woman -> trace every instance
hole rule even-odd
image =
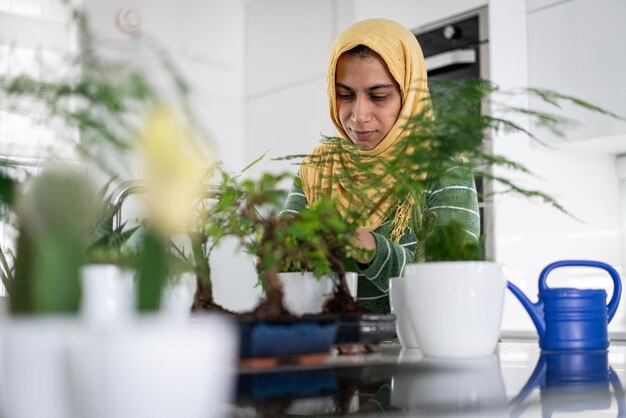
[[[332,46],[327,76],[327,88],[331,118],[338,131],[338,136],[359,146],[357,153],[371,161],[391,159],[394,144],[410,133],[406,128],[407,118],[428,110],[429,98],[423,54],[415,36],[399,24],[385,19],[371,19],[354,24],[337,37]],[[401,275],[415,248],[416,238],[399,209],[403,204],[374,188],[367,191],[367,201],[372,203],[378,210],[368,212],[366,218],[359,220],[357,240],[359,246],[369,251],[370,259],[359,260],[358,302],[376,312],[389,312],[388,292],[389,278]],[[335,151],[330,143],[316,147],[308,161],[315,160],[315,164],[302,163],[300,173],[286,201],[283,213],[294,213],[323,196],[331,196],[341,214],[354,210],[355,177],[342,175],[356,164],[348,154]],[[435,181],[430,181],[425,205],[437,215],[437,223],[444,223],[454,219],[462,224],[470,239],[477,240],[480,223],[475,186],[471,172],[467,171],[452,184],[439,184]]]

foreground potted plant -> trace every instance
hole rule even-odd
[[[186,299],[188,304],[182,307],[183,317],[167,315],[172,276],[189,273],[188,268],[179,265],[167,250],[172,235],[187,233],[193,220],[193,204],[198,198],[196,185],[205,165],[204,155],[196,147],[194,132],[167,106],[159,105],[147,115],[145,127],[139,133],[138,139],[151,185],[146,195],[150,209],[132,265],[136,273],[136,309],[139,314],[132,317],[130,322],[119,327],[95,330],[73,346],[77,375],[78,411],[84,416],[158,416],[167,417],[180,415],[199,417],[210,415],[220,416],[222,404],[232,396],[235,361],[237,349],[237,337],[232,322],[215,315],[198,316],[193,322],[188,321],[188,313],[191,308],[191,298]],[[102,357],[107,360],[107,368],[101,368]]]
[[[2,355],[6,367],[6,415],[14,417],[123,416],[218,416],[217,406],[231,396],[237,345],[232,327],[222,318],[199,318],[192,326],[185,321],[172,321],[161,316],[163,289],[171,274],[180,272],[167,256],[167,242],[170,233],[179,232],[185,213],[176,212],[181,206],[167,205],[167,197],[157,191],[150,194],[153,220],[139,235],[137,248],[118,253],[120,241],[105,243],[92,227],[99,222],[91,214],[99,200],[87,181],[86,171],[76,166],[61,170],[43,170],[34,177],[18,206],[19,231],[14,276],[7,281],[10,297],[10,314],[5,324]],[[0,78],[3,103],[19,106],[39,106],[46,110],[44,123],[59,127],[59,138],[76,142],[76,133],[81,132],[76,154],[88,156],[92,171],[96,167],[109,176],[117,176],[130,166],[127,157],[135,154],[138,142],[145,146],[138,152],[147,157],[151,173],[174,190],[180,205],[191,206],[193,197],[186,185],[178,188],[175,183],[183,179],[190,161],[178,151],[197,145],[194,127],[173,123],[177,116],[188,116],[184,105],[159,106],[161,94],[138,63],[106,59],[99,54],[81,13],[77,12],[78,25],[82,30],[82,49],[67,77],[56,81],[40,80],[24,75]],[[81,316],[87,290],[81,283],[81,269],[88,263],[103,263],[133,269],[137,284],[127,317],[113,321],[92,321]],[[170,74],[177,99],[185,101],[186,85],[173,70]],[[2,182],[0,193],[11,192]],[[137,130],[148,132],[138,139]],[[181,140],[192,142],[180,148]],[[101,301],[112,295],[99,295]],[[145,129],[146,114],[151,116]],[[150,135],[149,128],[161,135]],[[98,275],[93,280],[106,280]]]
[[[80,303],[80,268],[83,263],[86,238],[85,232],[92,223],[95,210],[95,195],[83,178],[61,171],[46,171],[17,202],[19,230],[15,271],[13,279],[9,284],[9,299],[10,315],[4,325],[3,346],[4,370],[7,393],[6,402],[6,413],[11,416],[22,417],[41,415],[58,418],[71,415],[69,387],[63,384],[66,373],[64,366],[65,351],[71,334],[77,325],[76,319]],[[37,394],[38,402],[32,402],[32,395]]]
[[[49,243],[44,259],[48,261],[64,254],[70,258],[57,263],[73,273],[52,278],[43,270],[37,286],[30,286],[32,280],[22,280],[21,266],[15,280],[6,280],[19,307],[20,294],[41,294],[41,289],[50,288],[49,297],[57,296],[71,306],[69,328],[81,327],[72,343],[86,349],[72,351],[73,376],[83,380],[72,387],[80,393],[73,398],[82,399],[79,416],[93,416],[98,411],[92,408],[107,393],[106,388],[121,387],[119,379],[135,386],[117,394],[137,393],[131,416],[211,415],[206,408],[215,401],[223,401],[231,395],[236,337],[231,328],[216,318],[198,318],[193,329],[187,327],[189,309],[171,308],[189,295],[180,295],[172,282],[189,280],[189,270],[169,258],[168,245],[172,233],[186,232],[180,220],[195,196],[188,190],[197,180],[188,181],[192,164],[210,144],[192,121],[187,100],[190,88],[163,50],[139,39],[131,44],[132,54],[115,59],[121,51],[94,36],[82,11],[68,4],[68,15],[72,15],[79,33],[80,51],[66,60],[68,71],[57,78],[40,79],[27,74],[0,77],[0,92],[3,104],[12,111],[34,108],[42,110],[42,122],[53,131],[58,142],[71,144],[78,164],[88,166],[87,173],[116,180],[129,176],[150,177],[153,183],[169,186],[170,196],[152,188],[149,195],[152,221],[135,234],[136,246],[120,251],[115,241],[112,252],[95,234],[85,238],[71,251],[60,255],[61,247]],[[132,377],[98,374],[98,356],[112,354],[117,348],[145,362],[116,359],[119,371],[130,364],[137,366]],[[39,387],[31,386],[28,399],[30,406],[43,405],[42,409],[18,416],[44,416],[55,408],[32,402],[32,398],[45,397],[50,381]],[[192,371],[178,374],[179,383],[169,380],[169,387],[157,375],[171,369],[175,363]],[[110,307],[111,298],[123,298],[125,314],[114,317],[101,309]],[[131,172],[138,155],[148,156],[150,174]],[[95,274],[89,281],[95,288],[82,287],[80,266]],[[0,177],[0,195],[10,194],[12,189],[2,173]],[[100,291],[112,291],[109,282],[124,282],[123,289],[102,295]],[[71,197],[61,188],[49,188],[59,197]],[[3,269],[11,273],[10,257],[3,257]],[[55,160],[55,153],[45,149],[40,156]],[[124,416],[123,411],[116,409],[106,416]],[[124,406],[123,399],[111,400],[110,405]],[[67,379],[53,386],[65,391]],[[211,325],[215,330],[222,338],[211,339]],[[56,361],[59,372],[67,371],[62,361]],[[164,311],[171,311],[177,319],[165,318]],[[43,319],[47,314],[37,310],[35,319]],[[72,416],[66,409],[53,416]],[[21,250],[18,258],[28,257],[29,251]],[[192,154],[193,160],[182,154],[182,149]],[[19,349],[16,355],[32,359]],[[142,357],[142,351],[152,353],[152,357]],[[159,359],[159,353],[172,357]],[[153,118],[144,126],[148,114]],[[68,349],[64,342],[58,350]],[[62,222],[75,222],[71,217]],[[195,339],[186,345],[186,338]],[[219,364],[209,364],[219,358]],[[149,363],[153,367],[139,368]],[[139,139],[138,132],[146,134]]]

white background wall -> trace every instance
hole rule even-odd
[[[106,2],[85,0],[94,24],[105,35],[124,39],[115,24],[115,14],[123,7],[137,10],[142,20],[141,32],[157,38],[173,51],[192,84],[196,111],[210,131],[221,156],[229,169],[237,170],[268,150],[269,157],[308,152],[318,143],[321,134],[335,134],[328,117],[324,78],[329,47],[335,36],[350,23],[372,17],[385,17],[397,20],[412,30],[486,4],[487,0],[418,1],[414,0],[247,0],[174,1],[120,0]],[[614,162],[616,149],[600,145],[607,141],[591,142],[583,150],[570,145],[566,148],[544,149],[521,137],[496,138],[496,151],[526,163],[539,177],[527,182],[553,195],[585,223],[578,222],[542,205],[507,196],[495,200],[495,221],[496,259],[505,265],[508,277],[535,298],[536,281],[541,268],[551,261],[564,258],[591,258],[605,261],[621,269],[622,255],[618,185]],[[529,20],[537,22],[537,9],[546,6],[546,2],[528,1],[490,0],[489,5],[491,79],[502,87],[522,87],[542,78],[541,65],[536,53],[528,50],[530,44],[543,43],[528,33]],[[217,301],[232,309],[246,309],[254,305],[259,294],[250,260],[228,245],[213,259]],[[506,329],[532,329],[532,325],[515,300],[507,299],[504,324]],[[557,283],[562,284],[576,278],[571,285],[590,282],[610,287],[605,278],[577,270]],[[288,163],[266,159],[255,170],[296,169]],[[558,51],[549,51],[547,56],[559,63]],[[624,323],[622,313],[616,323]]]
[[[527,185],[540,189],[557,198],[578,220],[539,203],[525,201],[510,195],[500,196],[495,203],[496,259],[505,265],[508,278],[536,301],[538,276],[544,266],[559,259],[592,259],[606,262],[622,272],[624,263],[621,235],[621,214],[618,178],[615,165],[616,143],[626,144],[626,137],[605,137],[626,132],[624,123],[566,107],[566,114],[581,124],[567,131],[564,139],[557,140],[545,132],[538,131],[540,138],[547,141],[552,147],[544,147],[522,136],[501,136],[494,141],[495,152],[508,156],[525,164],[538,177],[524,179]],[[626,105],[615,100],[626,87],[623,77],[607,77],[608,67],[626,64],[626,47],[620,44],[620,27],[609,23],[624,12],[624,2],[602,1],[593,4],[577,0],[561,2],[547,1],[512,2],[504,0],[491,0],[489,5],[490,23],[491,79],[503,88],[526,86],[548,88],[598,104],[620,114],[626,114]],[[553,286],[582,287],[604,287],[611,297],[613,286],[607,274],[595,269],[578,269],[555,270],[547,284]],[[532,331],[533,326],[521,307],[511,295],[507,295],[503,328]],[[611,328],[615,330],[624,328],[624,307],[621,306]],[[531,107],[545,109],[537,100],[530,100]],[[593,29],[588,24],[590,13],[596,16]],[[520,97],[520,104],[528,104],[527,98]]]

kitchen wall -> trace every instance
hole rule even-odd
[[[328,50],[334,37],[350,23],[370,17],[385,17],[394,19],[414,30],[431,23],[486,4],[486,0],[417,1],[413,0],[223,0],[175,2],[171,0],[116,0],[108,2],[85,2],[93,21],[103,34],[121,39],[131,38],[119,31],[114,20],[121,8],[135,9],[141,18],[141,31],[157,38],[172,50],[192,84],[196,111],[210,131],[221,157],[229,169],[237,170],[267,151],[269,156],[252,171],[296,169],[287,162],[271,161],[272,157],[307,152],[317,144],[321,134],[334,134],[334,128],[328,119],[324,80]],[[501,196],[494,200],[495,223],[489,232],[495,237],[496,259],[504,264],[508,277],[532,297],[536,296],[536,280],[541,268],[551,261],[564,258],[592,258],[606,261],[621,270],[623,263],[619,185],[615,164],[622,127],[568,134],[577,140],[544,148],[520,136],[495,137],[495,150],[527,164],[538,176],[534,179],[524,179],[527,183],[554,195],[582,222],[536,202],[526,202],[513,196]],[[542,87],[552,87],[553,75],[541,71],[547,59],[553,66],[562,61],[558,54],[563,48],[536,50],[537,46],[548,45],[558,31],[558,12],[550,19],[555,31],[538,36],[528,28],[546,28],[542,20],[559,7],[577,6],[585,0],[553,1],[530,1],[490,0],[489,5],[490,78],[503,88],[516,88],[546,82]],[[237,254],[233,243],[223,247],[213,261],[217,301],[235,310],[252,307],[261,293],[255,283],[251,259]],[[517,302],[507,297],[503,327],[510,330],[532,330],[532,325]],[[554,280],[554,284],[610,286],[606,277],[580,269]],[[620,36],[603,32],[604,52],[594,50],[593,63],[602,67],[602,54],[624,64],[624,59],[615,58]],[[559,86],[560,90],[577,87],[576,76],[585,68],[583,60],[555,73],[558,81],[571,80]],[[608,9],[619,2],[604,0],[598,3],[595,14],[618,15]],[[621,312],[612,327],[623,327],[625,315]],[[529,103],[528,98],[521,96],[516,99],[521,106]],[[588,99],[602,102],[603,95],[591,95]],[[612,90],[623,92],[623,79]],[[579,96],[585,90],[562,91]],[[592,122],[601,127],[614,122]],[[598,78],[595,90],[604,81]]]
[[[538,131],[539,136],[549,147],[540,145],[524,136],[500,136],[494,140],[494,150],[525,164],[538,177],[525,179],[526,183],[556,197],[576,218],[568,216],[539,203],[521,200],[511,195],[499,196],[494,202],[495,224],[493,233],[496,239],[496,259],[505,266],[507,277],[532,297],[536,298],[538,276],[543,267],[553,261],[563,259],[593,259],[606,262],[622,273],[624,265],[622,223],[624,208],[620,206],[619,182],[616,167],[616,156],[626,143],[626,124],[615,120],[565,105],[562,113],[578,122],[560,140],[546,132]],[[491,78],[503,88],[526,86],[548,88],[598,104],[622,115],[626,114],[625,98],[626,82],[621,75],[626,67],[626,49],[619,40],[623,37],[621,26],[613,24],[615,19],[625,18],[626,3],[609,0],[590,3],[583,0],[510,2],[505,0],[490,0],[490,24]],[[578,268],[555,272],[547,284],[554,286],[606,288],[610,298],[613,286],[607,274],[595,269]],[[533,326],[523,310],[511,295],[507,295],[503,328],[515,330],[532,330]],[[623,304],[611,325],[612,330],[624,330],[625,316]],[[520,106],[530,104],[532,108],[549,110],[539,102],[522,96],[518,98]]]
[[[191,86],[191,98],[195,114],[210,133],[212,139],[217,146],[220,157],[228,166],[237,167],[244,163],[245,90],[244,73],[246,59],[244,52],[246,37],[245,12],[246,1],[214,0],[209,1],[191,0],[180,2],[169,0],[129,0],[95,1],[84,0],[84,4],[89,21],[101,44],[111,46],[109,50],[117,50],[125,59],[136,59],[132,54],[124,56],[123,44],[132,44],[136,38],[167,50]],[[155,65],[151,72],[160,71]]]

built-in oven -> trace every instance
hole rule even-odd
[[[471,78],[489,78],[488,67],[488,40],[487,9],[483,7],[457,16],[453,18],[440,21],[421,28],[414,32],[422,48],[425,58],[429,79],[460,80]]]
[[[451,18],[439,21],[417,29],[414,33],[420,44],[425,57],[428,79],[432,89],[432,84],[437,80],[455,80],[460,81],[473,78],[489,79],[488,58],[488,39],[487,7],[482,7],[464,13]],[[485,249],[487,257],[494,256],[492,234],[485,231],[493,231],[493,216],[490,207],[486,204],[484,196],[488,194],[489,186],[482,178],[476,177],[476,185],[479,197],[479,204],[481,216],[481,233],[485,238]],[[483,138],[485,147],[489,147],[489,138]],[[487,111],[483,108],[476,111],[481,112]]]

